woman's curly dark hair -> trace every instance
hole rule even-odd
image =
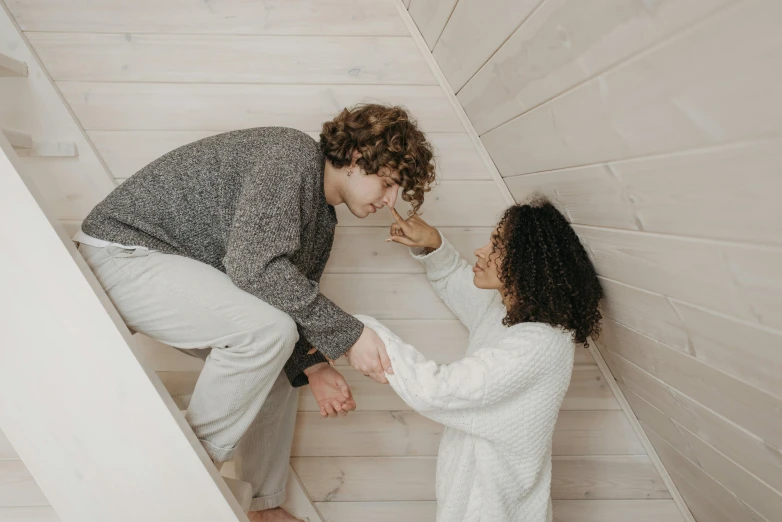
[[[416,122],[411,119],[405,109],[397,106],[387,106],[375,104],[364,104],[342,111],[336,118],[323,124],[320,136],[320,146],[324,155],[338,169],[351,164],[354,150],[362,154],[356,163],[368,174],[379,174],[383,166],[400,173],[402,184],[402,199],[412,205],[411,215],[417,213],[424,201],[424,194],[429,191],[435,180],[435,170],[433,149],[423,132],[419,130]]]
[[[502,323],[509,326],[524,322],[540,322],[572,331],[574,343],[589,347],[588,338],[599,336],[601,315],[598,308],[603,292],[595,270],[577,235],[563,215],[545,198],[537,195],[527,203],[514,205],[506,210],[497,228],[498,233],[493,238],[495,250],[501,257],[498,273],[505,290],[509,310]]]

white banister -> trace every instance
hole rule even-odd
[[[117,522],[164,522],[181,521],[228,522],[248,520],[154,373],[143,368],[129,346],[130,334],[66,234],[40,202],[35,186],[22,177],[8,140],[0,134],[0,287],[0,425],[63,522],[102,520]]]

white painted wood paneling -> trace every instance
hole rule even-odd
[[[776,66],[776,58],[782,50],[782,42],[776,30],[776,22],[782,15],[782,4],[773,0],[752,0],[742,2],[660,46],[483,135],[483,141],[503,176],[529,173],[757,138],[778,131],[782,112],[776,96],[782,81],[782,70]],[[727,66],[732,74],[725,74]]]
[[[207,3],[197,0],[170,0],[163,2],[152,0],[140,0],[128,3],[111,0],[76,0],[65,4],[57,0],[8,0],[6,4],[24,31],[105,33],[110,32],[135,33],[305,35],[365,35],[369,36],[408,35],[392,3],[385,0],[321,0],[304,4],[285,0],[269,0],[262,2],[236,2],[232,0],[211,0]]]
[[[27,33],[28,38],[54,81],[126,82],[309,84],[339,84],[436,85],[436,80],[411,37],[283,36],[141,34],[49,33]]]
[[[679,475],[674,472],[670,472],[677,488],[685,500],[689,509],[697,522],[731,522],[727,515],[721,511],[704,496],[687,482]]]
[[[230,130],[260,126],[288,126],[304,131],[319,131],[323,122],[331,119],[344,108],[363,102],[402,104],[420,121],[423,130],[431,132],[461,132],[462,128],[439,87],[433,86],[406,87],[402,86],[221,84],[119,83],[57,82],[60,89],[85,130]]]
[[[459,0],[434,49],[433,54],[454,92],[458,92],[464,85],[502,44],[528,17],[535,8],[541,4],[543,0],[496,0],[489,2],[478,0]]]
[[[736,0],[682,0],[650,3],[638,0],[546,0],[503,45],[459,92],[458,97],[479,134],[483,134],[646,49],[683,29],[693,25],[716,9]]]
[[[429,49],[433,49],[444,29],[456,5],[459,0],[418,0],[410,6],[409,11]]]
[[[782,448],[782,418],[778,414],[782,405],[782,399],[772,396],[707,365],[690,356],[660,344],[653,340],[610,320],[605,320],[601,340],[608,349],[642,368],[646,368],[665,383],[757,436],[776,449]],[[620,371],[620,379],[625,376]]]
[[[321,280],[320,291],[349,313],[369,315],[381,320],[390,319],[450,319],[454,317],[444,303],[436,296],[424,274],[325,274]]]
[[[460,21],[458,14],[479,3],[461,0],[434,51],[451,84],[459,88],[459,73],[467,82],[457,95],[517,202],[536,191],[544,193],[570,219],[594,261],[606,293],[602,308],[606,321],[599,348],[646,423],[668,465],[700,522],[772,521],[782,510],[779,425],[782,328],[782,209],[777,200],[782,170],[779,91],[782,71],[776,64],[782,43],[774,22],[782,16],[782,6],[773,0],[656,2],[605,0],[545,0],[501,46],[487,53],[471,43],[469,32],[505,5],[500,1],[480,4],[482,11]],[[477,74],[462,72],[473,60],[474,53],[483,53]],[[484,40],[505,39],[504,24],[494,24],[498,31]],[[463,36],[450,50],[444,47],[450,33]]]
[[[730,460],[684,428],[672,426],[672,430],[677,428],[685,446],[689,451],[693,462],[706,473],[735,494],[749,507],[767,519],[772,520],[782,512],[782,496],[767,485]],[[664,414],[641,400],[634,403],[633,408],[641,421],[648,426],[659,426],[666,422],[671,422]]]
[[[645,423],[654,425],[659,434],[674,442],[678,440],[686,441],[687,437],[683,430],[708,442],[715,450],[723,454],[744,469],[752,469],[759,479],[774,488],[779,489],[782,482],[782,471],[779,466],[782,461],[782,452],[769,446],[761,440],[676,390],[670,387],[620,356],[615,355],[615,361],[622,372],[623,390],[637,415],[641,417],[644,409],[653,407],[659,414],[650,412],[659,416],[659,422],[652,422],[647,419]],[[685,442],[681,446],[692,450],[693,446]],[[687,453],[697,462],[697,454]]]
[[[782,244],[782,208],[776,196],[782,189],[782,140],[776,138],[740,144],[689,151],[680,153],[506,178],[507,185],[518,200],[535,191],[543,193],[565,213],[573,223],[708,238]]]
[[[408,248],[397,243],[384,241],[389,237],[389,227],[338,227],[331,256],[325,269],[326,273],[424,273],[423,265],[412,257]],[[457,249],[468,262],[475,262],[474,251],[488,243],[493,228],[466,229],[447,227],[441,227],[441,232]],[[392,218],[388,212],[389,224]]]
[[[751,304],[754,321],[782,332],[782,269],[782,248],[747,248],[736,244],[724,246],[722,249],[733,278],[741,289],[741,294],[745,301]]]
[[[782,332],[751,324],[718,314],[681,302],[672,300],[672,304],[681,318],[688,333],[690,354],[702,361],[762,390],[782,398],[782,381],[779,377],[782,373]]]
[[[667,345],[683,351],[687,351],[688,337],[680,320],[671,304],[662,295],[644,291],[606,278],[601,278],[600,282],[606,296],[602,304],[602,310],[605,317],[609,317],[617,322],[643,333]]]
[[[782,249],[776,248],[707,241],[594,227],[573,226],[592,254],[598,273],[607,278],[763,325],[777,326],[782,317],[782,274],[776,267],[782,266]]]
[[[676,300],[668,300],[662,295],[644,291],[637,288],[601,278],[601,283],[606,295],[602,308],[604,315],[619,323],[680,351],[696,358],[709,365],[765,391],[782,397],[782,388],[776,377],[782,373],[782,352],[778,349],[782,344],[782,333],[772,329],[743,321]]]
[[[731,492],[712,478],[694,463],[683,455],[679,450],[668,443],[649,426],[645,425],[646,430],[656,449],[663,460],[667,468],[674,469],[681,480],[685,481],[689,484],[723,513],[729,517],[732,522],[770,522],[752,510]]]

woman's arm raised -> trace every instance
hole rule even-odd
[[[405,220],[391,207],[396,222],[391,229],[391,236],[386,240],[396,242],[411,248],[411,255],[424,265],[429,280],[436,293],[467,328],[471,330],[480,322],[494,300],[500,300],[500,294],[493,290],[483,290],[474,286],[471,265],[464,260],[438,229],[430,226],[418,216],[413,216]]]

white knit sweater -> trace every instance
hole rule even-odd
[[[469,347],[464,358],[452,364],[440,365],[430,361],[376,320],[365,316],[356,317],[376,331],[387,347],[394,371],[388,378],[395,391],[415,410],[446,427],[440,445],[436,474],[437,522],[550,522],[552,518],[550,497],[552,436],[559,409],[571,378],[574,348],[570,333],[541,323],[525,323],[507,327],[502,325],[505,309],[499,293],[475,288],[471,267],[443,237],[443,245],[427,256],[413,255],[425,265],[429,279],[436,292],[470,331]]]

